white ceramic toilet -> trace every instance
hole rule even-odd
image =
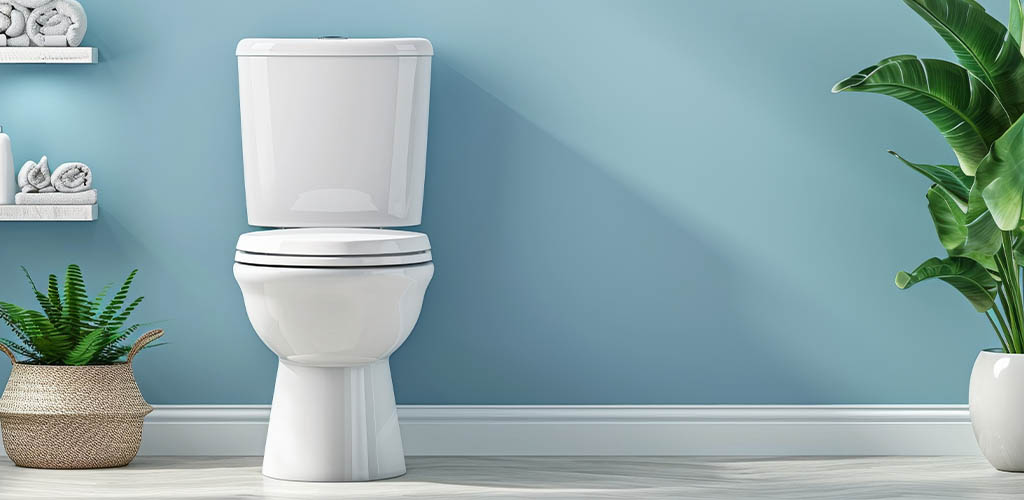
[[[249,225],[277,228],[240,235],[233,267],[251,324],[262,341],[280,358],[262,472],[272,478],[312,481],[363,481],[399,476],[406,471],[388,359],[414,329],[433,270],[429,239],[423,234],[382,228],[412,226],[420,224],[424,181],[432,46],[426,39],[244,39],[237,46],[246,202]]]

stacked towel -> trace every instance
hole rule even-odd
[[[19,173],[18,180],[21,191],[15,195],[15,204],[24,205],[89,205],[96,204],[98,195],[96,189],[91,189],[93,176],[89,167],[82,163],[72,162],[62,164],[50,175],[47,156],[43,156],[38,163],[31,161],[26,162]]]
[[[46,193],[29,193],[23,192],[15,194],[15,204],[20,205],[92,205],[97,203],[98,197],[98,192],[94,189],[73,193],[52,192]]]
[[[75,0],[0,0],[0,47],[7,46],[77,47],[81,44],[87,30],[87,17],[81,4]]]
[[[29,9],[22,5],[11,0],[0,0],[0,47],[7,46],[28,46],[30,41],[27,31],[27,20],[30,15]]]

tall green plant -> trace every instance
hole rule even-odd
[[[906,55],[889,57],[835,84],[833,92],[868,92],[892,96],[921,111],[941,132],[957,157],[958,165],[932,165],[910,162],[890,150],[890,154],[934,183],[926,194],[928,209],[947,257],[928,259],[911,272],[898,272],[895,282],[901,290],[930,279],[941,279],[961,292],[978,312],[984,313],[1006,352],[1024,353],[1024,292],[1021,285],[1024,262],[1024,93],[1024,52],[1020,46],[1024,35],[1024,0],[1010,0],[1009,29],[992,17],[974,0],[903,0],[912,9],[923,18],[951,48],[958,63]]]
[[[131,349],[126,340],[143,324],[126,325],[129,317],[142,301],[143,296],[128,302],[129,289],[137,273],[134,269],[112,297],[104,303],[111,284],[107,286],[92,299],[88,298],[80,266],[72,264],[67,267],[62,288],[56,275],[49,275],[45,293],[39,289],[26,269],[22,268],[42,311],[29,310],[6,302],[0,302],[0,320],[7,324],[21,343],[2,338],[0,342],[16,353],[26,357],[29,363],[49,365],[90,365],[118,363]]]

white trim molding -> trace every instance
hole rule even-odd
[[[676,406],[411,406],[398,407],[406,455],[807,455],[975,455],[979,453],[970,425],[967,405]],[[147,455],[262,455],[270,406],[262,405],[160,405],[146,420],[141,453]]]

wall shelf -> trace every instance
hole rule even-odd
[[[95,64],[98,60],[98,49],[94,47],[0,47],[0,64],[34,63],[39,64]]]
[[[0,205],[0,221],[95,221],[98,217],[98,205]]]

